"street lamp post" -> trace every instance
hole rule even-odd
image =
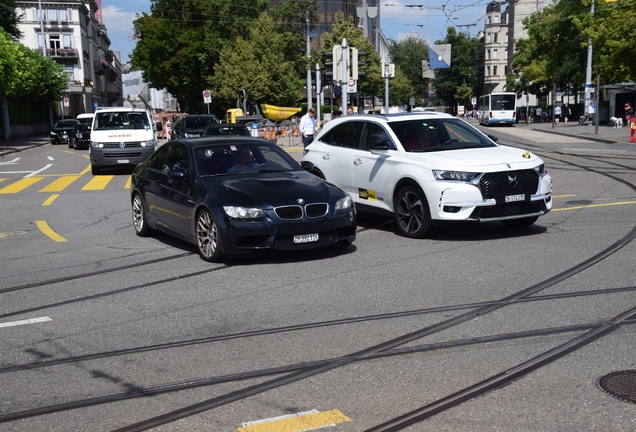
[[[591,38],[588,38],[588,42],[587,65],[586,69],[585,98],[585,112],[588,117],[588,123],[589,121],[590,111],[589,107],[591,102],[591,93],[593,88],[592,77],[592,54],[593,50]],[[595,0],[591,0],[591,15],[593,18],[595,5]]]

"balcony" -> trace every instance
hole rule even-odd
[[[106,71],[105,75],[106,79],[110,82],[115,82],[119,75],[115,69],[110,68]]]
[[[50,48],[46,48],[46,56],[53,58],[79,58],[79,54],[77,49],[73,48],[56,48],[58,49]],[[41,54],[43,54],[43,49],[39,47],[36,51]]]

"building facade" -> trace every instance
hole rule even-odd
[[[107,30],[97,19],[99,7],[95,0],[84,2],[75,0],[57,1],[50,0],[32,1],[16,0],[16,13],[20,20],[18,27],[22,34],[19,42],[61,64],[68,77],[68,87],[63,97],[66,102],[61,102],[58,110],[60,115],[66,118],[75,118],[77,114],[93,112],[95,106],[121,106],[123,102],[122,95],[121,64],[118,53],[111,51]]]

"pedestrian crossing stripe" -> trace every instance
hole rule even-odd
[[[30,186],[34,184],[43,179],[43,177],[30,177],[21,179],[14,183],[4,188],[0,189],[0,194],[14,194],[20,192]]]
[[[104,175],[100,176],[95,176],[80,190],[85,191],[92,191],[103,190],[114,177],[114,175]]]
[[[81,177],[79,176],[65,176],[60,178],[59,178],[54,181],[50,184],[39,191],[39,192],[43,192],[47,193],[52,192],[60,192],[64,190],[68,186],[75,181]]]

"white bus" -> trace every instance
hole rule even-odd
[[[513,92],[504,92],[500,93],[492,93],[480,96],[478,103],[478,109],[479,123],[487,126],[499,124],[512,125],[516,123],[516,94]]]

